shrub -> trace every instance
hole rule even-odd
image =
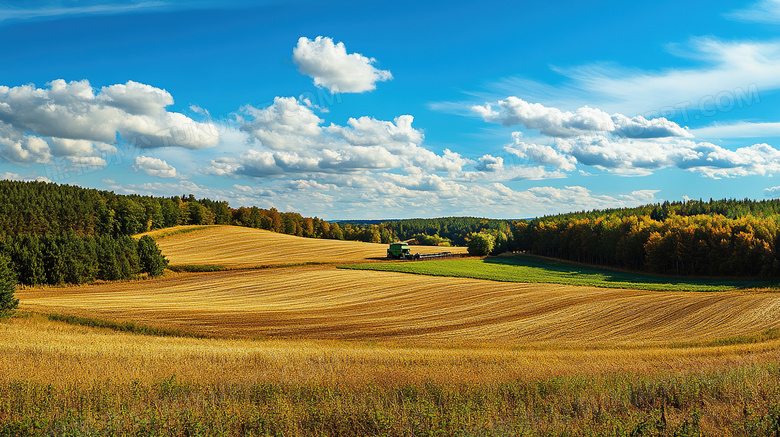
[[[495,239],[492,235],[485,233],[474,233],[470,235],[467,246],[468,254],[475,256],[485,256],[491,253],[495,243]]]

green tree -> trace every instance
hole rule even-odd
[[[153,239],[148,236],[144,236],[139,239],[137,248],[138,252],[141,271],[147,273],[151,276],[154,277],[162,275],[168,264],[168,260],[163,255]]]
[[[468,253],[474,256],[484,256],[490,254],[493,249],[495,243],[495,239],[492,235],[482,232],[480,233],[473,233],[469,236],[469,240],[467,246]]]
[[[0,254],[0,316],[12,313],[18,306],[18,299],[14,298],[16,283],[13,271],[11,267],[10,260],[7,256]]]

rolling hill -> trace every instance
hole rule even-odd
[[[760,291],[665,292],[520,283],[336,268],[339,263],[366,261],[384,255],[384,245],[306,239],[234,227],[194,227],[160,231],[152,235],[175,264],[221,264],[230,270],[206,273],[168,273],[158,278],[67,287],[26,288],[18,291],[21,314],[0,324],[0,435],[61,435],[65,425],[77,435],[568,435],[641,435],[647,429],[666,430],[658,435],[773,435],[777,422],[780,294]],[[207,338],[156,335],[151,331],[116,332],[110,323],[133,321],[137,326]],[[54,313],[83,319],[45,317]]]
[[[506,283],[464,278],[443,278],[387,272],[340,270],[333,265],[282,267],[289,264],[361,262],[384,254],[385,245],[309,239],[244,228],[217,226],[169,230],[151,234],[173,264],[218,264],[236,268],[277,265],[273,268],[192,274],[170,274],[162,278],[139,281],[96,284],[74,288],[35,289],[18,292],[23,309],[136,322],[214,336],[408,341],[432,343],[499,344],[618,345],[702,341],[752,334],[780,326],[780,294],[735,291],[702,293],[620,290],[547,284]]]
[[[346,263],[385,258],[387,245],[348,241],[305,238],[250,228],[231,226],[181,226],[149,232],[141,235],[148,235],[155,239],[158,245],[172,265],[208,265],[215,264],[233,268],[249,268],[253,267],[310,263]],[[413,246],[413,252],[428,253],[446,251],[457,253],[466,253],[466,247],[451,247]]]

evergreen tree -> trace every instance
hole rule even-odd
[[[10,260],[7,256],[0,254],[0,316],[12,313],[18,306],[18,299],[15,299],[14,296],[16,281],[13,271],[11,267]]]
[[[137,247],[141,271],[148,274],[153,277],[162,275],[164,270],[168,266],[168,261],[162,254],[160,250],[152,238],[148,236],[144,236],[139,239]]]
[[[106,236],[98,239],[98,279],[105,280],[116,280],[121,279],[122,273],[117,258],[117,250],[113,238]]]

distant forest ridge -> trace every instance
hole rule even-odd
[[[197,199],[192,195],[161,197],[117,194],[113,192],[40,182],[0,181],[0,237],[73,235],[77,238],[106,236],[116,239],[152,230],[181,225],[205,225],[218,224],[244,226],[304,237],[387,243],[400,240],[429,245],[466,245],[475,233],[491,234],[494,242],[492,253],[517,251],[594,264],[651,272],[683,275],[737,276],[777,276],[780,272],[779,246],[780,200],[725,199],[704,201],[666,202],[630,208],[584,211],[553,215],[527,220],[504,220],[469,217],[450,217],[423,219],[327,221],[316,217],[305,217],[298,213],[253,207],[231,208],[225,200]],[[61,241],[72,241],[70,236]]]

